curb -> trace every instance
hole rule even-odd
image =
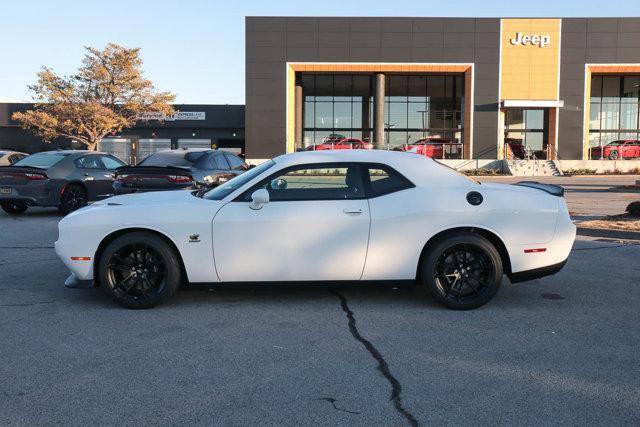
[[[617,230],[605,229],[582,227],[578,226],[577,231],[578,235],[594,237],[599,237],[616,239],[633,240],[640,240],[640,232],[633,231]]]

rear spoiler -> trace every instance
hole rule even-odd
[[[5,166],[0,166],[0,170],[10,171],[15,172],[46,172],[47,169],[38,167],[30,166],[20,166],[9,165]]]
[[[522,181],[517,183],[513,184],[514,185],[522,186],[537,189],[545,192],[551,195],[559,197],[564,197],[564,188],[560,186],[551,184],[547,184],[533,181]]]
[[[148,173],[179,174],[186,175],[190,175],[191,173],[190,169],[185,168],[181,167],[171,166],[121,166],[116,169],[116,173],[123,173],[134,174],[139,173],[143,174]]]

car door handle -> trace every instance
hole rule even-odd
[[[360,214],[362,213],[362,209],[360,208],[345,208],[347,209],[343,209],[343,213],[348,214]]]

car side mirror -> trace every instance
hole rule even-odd
[[[250,208],[254,210],[260,210],[263,206],[263,205],[268,203],[270,199],[268,191],[265,189],[259,189],[255,191],[251,194],[252,201],[250,204]]]

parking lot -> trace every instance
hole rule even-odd
[[[639,265],[640,243],[578,238],[566,268],[554,277],[513,285],[506,280],[494,301],[476,311],[458,312],[442,308],[420,288],[266,286],[181,291],[170,303],[147,311],[124,310],[110,301],[99,288],[86,290],[63,288],[67,272],[52,250],[59,216],[54,209],[33,209],[18,218],[0,214],[0,425],[158,424],[287,425],[314,424],[486,424],[519,425],[562,424],[638,424],[640,420],[640,310]]]

